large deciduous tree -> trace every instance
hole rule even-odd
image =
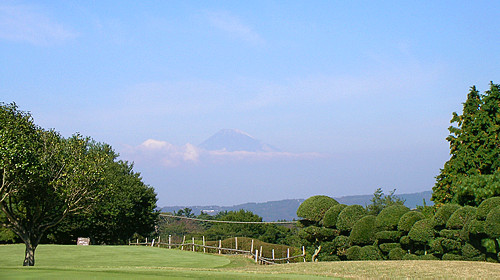
[[[464,204],[473,204],[477,202],[474,196],[474,192],[469,191],[465,192],[468,196],[467,200],[464,196],[456,198],[458,193],[465,193],[460,188],[470,188],[470,181],[465,178],[472,176],[477,176],[490,175],[500,171],[500,141],[499,137],[500,127],[500,96],[499,85],[490,83],[490,89],[486,91],[483,95],[478,92],[474,86],[471,88],[466,101],[463,105],[463,111],[461,115],[454,113],[450,123],[457,125],[449,127],[450,135],[446,138],[450,145],[450,159],[445,163],[444,167],[436,178],[436,183],[433,189],[432,200],[437,204],[447,203],[452,201]]]
[[[0,103],[0,209],[5,214],[7,222],[4,226],[11,228],[23,241],[26,246],[24,266],[33,266],[35,262],[35,251],[44,233],[50,228],[58,224],[68,215],[88,209],[94,200],[102,193],[101,182],[104,168],[112,159],[97,145],[88,138],[76,135],[66,139],[53,130],[44,130],[35,124],[30,114],[19,110],[15,103],[9,104]]]

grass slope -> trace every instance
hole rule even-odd
[[[240,256],[229,257],[184,251],[146,247],[124,246],[85,246],[40,245],[36,252],[36,267],[21,267],[24,245],[2,245],[0,249],[0,279],[155,279],[299,279],[364,278],[434,278],[449,279],[466,278],[499,279],[500,271],[500,265],[494,263],[453,261],[364,261],[342,262],[302,263],[268,266],[257,265],[250,259]]]

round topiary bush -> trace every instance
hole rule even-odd
[[[336,246],[336,251],[337,255],[342,256],[346,255],[346,251],[351,245],[349,241],[349,237],[342,235],[338,235],[333,241],[335,248]]]
[[[393,248],[388,254],[388,259],[391,260],[402,260],[405,255],[406,255],[406,251],[401,248]]]
[[[476,218],[479,220],[485,220],[489,212],[494,208],[498,206],[500,206],[500,197],[492,197],[483,201],[478,207],[476,213]]]
[[[474,235],[486,235],[485,228],[486,221],[476,220],[471,220],[466,226],[467,231],[471,234]]]
[[[481,251],[472,245],[468,243],[467,243],[463,245],[461,250],[462,254],[463,257],[467,260],[472,260],[481,255]]]
[[[398,230],[404,232],[409,232],[414,224],[416,222],[420,220],[425,219],[425,215],[420,212],[414,211],[410,211],[401,216],[401,217],[398,223]]]
[[[380,230],[387,230],[389,231],[397,229],[400,218],[406,213],[410,211],[406,206],[402,205],[395,205],[385,208],[377,215],[376,222],[376,227]]]
[[[395,248],[400,248],[401,250],[401,244],[399,243],[382,243],[384,244],[380,244],[379,247],[382,252],[387,254],[388,253]]]
[[[418,256],[414,254],[406,254],[403,256],[403,260],[419,260],[419,256]]]
[[[317,195],[307,199],[301,204],[297,210],[297,216],[314,222],[319,222],[323,219],[324,215],[328,209],[335,205],[340,204],[336,200],[330,197],[322,195]]]
[[[439,260],[439,258],[432,254],[426,254],[419,256],[419,260]]]
[[[375,234],[376,230],[375,225],[376,216],[368,215],[358,220],[354,225],[349,235],[349,239],[352,244],[359,245],[365,245],[372,244],[375,240]]]
[[[439,236],[446,238],[451,239],[459,240],[461,236],[461,230],[456,230],[444,229],[439,232]]]
[[[323,224],[325,227],[334,228],[336,227],[337,220],[338,216],[340,213],[347,205],[343,204],[337,204],[332,207],[326,211],[326,212],[323,219]]]
[[[460,255],[451,253],[447,253],[442,256],[442,260],[464,260],[464,257]]]
[[[443,204],[437,211],[434,216],[433,221],[435,227],[440,228],[444,228],[448,220],[453,213],[460,208],[461,208],[461,206],[457,204]]]
[[[346,231],[350,231],[356,222],[360,219],[366,215],[366,211],[362,206],[358,205],[352,205],[345,207],[339,214],[337,220],[336,227],[340,230],[346,232]]]
[[[410,244],[410,239],[406,234],[404,237],[403,235],[400,239],[400,244],[403,246],[409,246]]]
[[[437,254],[444,254],[445,250],[443,247],[441,242],[446,238],[440,237],[439,237],[429,241],[429,248],[428,252],[434,253]]]
[[[346,254],[347,259],[350,260],[361,260],[361,247],[356,245],[347,249]]]
[[[424,219],[416,222],[411,229],[408,234],[408,237],[413,241],[418,243],[425,244],[433,238],[434,238],[434,233],[433,224],[431,219]]]
[[[322,227],[314,226],[310,226],[305,228],[300,229],[298,233],[299,237],[306,240],[310,242],[323,241],[333,240],[338,234],[338,231],[331,229]]]
[[[462,247],[461,243],[458,241],[452,239],[444,238],[441,242],[441,246],[444,248],[445,252],[459,253]]]
[[[497,206],[490,211],[486,218],[486,220],[484,226],[485,233],[490,237],[493,238],[499,238],[500,236],[500,206]]]
[[[320,261],[324,262],[329,261],[327,262],[337,261],[341,261],[340,257],[336,255],[320,255],[319,260]]]
[[[361,248],[361,253],[360,251],[361,259],[362,260],[383,260],[383,257],[378,248],[372,245],[368,245]]]
[[[451,215],[446,224],[446,228],[451,229],[462,229],[467,222],[475,217],[476,212],[477,208],[470,206],[466,206],[458,209]]]
[[[375,234],[375,237],[379,244],[383,243],[399,242],[400,239],[402,235],[403,234],[399,231],[380,231]]]

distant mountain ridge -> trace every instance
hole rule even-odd
[[[258,152],[275,152],[280,150],[253,137],[247,133],[236,129],[222,129],[197,146],[203,149],[213,151],[222,151],[233,152],[237,151]]]
[[[248,203],[231,206],[167,206],[160,209],[163,212],[172,212],[187,208],[191,208],[194,214],[198,215],[203,211],[209,214],[215,215],[219,212],[228,211],[236,211],[243,209],[254,213],[262,217],[264,221],[292,220],[297,219],[296,212],[299,206],[305,199],[284,199],[286,200],[264,202],[262,203]],[[418,192],[420,193],[403,194],[395,195],[405,201],[405,205],[411,209],[416,208],[417,205],[423,205],[424,198],[428,206],[433,204],[430,200],[432,193],[431,191]],[[373,195],[353,195],[334,198],[340,203],[348,205],[358,204],[364,206],[370,204],[370,201],[373,197]]]

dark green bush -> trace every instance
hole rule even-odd
[[[354,225],[350,233],[349,239],[352,244],[359,245],[365,245],[372,244],[375,240],[375,234],[376,230],[375,225],[376,216],[368,215],[358,220]]]
[[[346,231],[350,231],[356,222],[360,219],[366,215],[366,211],[362,206],[358,205],[351,205],[346,207],[340,212],[338,216],[336,225],[339,230],[346,232]]]
[[[409,232],[416,221],[418,221],[423,219],[426,217],[420,212],[414,211],[410,211],[406,213],[400,218],[400,219],[398,223],[398,230],[404,232]]]
[[[347,249],[346,254],[347,259],[350,260],[361,260],[361,247],[356,245]]]
[[[400,218],[406,213],[410,211],[406,206],[402,205],[394,205],[383,209],[377,216],[375,224],[379,230],[386,230],[391,231],[397,229]]]
[[[466,206],[456,210],[450,217],[447,222],[445,226],[449,229],[462,229],[467,222],[475,217],[476,212],[477,208],[470,206]]]
[[[497,252],[496,247],[496,243],[494,239],[486,238],[485,238],[481,240],[481,246],[483,247],[483,251],[487,253],[496,254]]]
[[[426,254],[419,256],[419,260],[439,260],[439,258],[432,254]]]
[[[442,256],[442,260],[464,260],[464,257],[460,255],[452,253],[447,253]]]
[[[407,254],[406,251],[401,248],[394,248],[389,252],[388,257],[388,259],[391,260],[402,260],[405,255]]]
[[[437,254],[443,254],[445,253],[445,249],[443,247],[441,242],[446,238],[441,237],[437,237],[429,241],[429,252]]]
[[[323,255],[319,257],[319,261],[325,261],[323,262],[329,261],[327,262],[336,261],[341,261],[340,257],[336,255]]]
[[[472,245],[468,243],[467,243],[463,245],[461,250],[462,254],[462,255],[466,260],[470,260],[476,258],[476,257],[481,255],[481,251]]]
[[[433,220],[434,226],[438,227],[439,228],[445,227],[448,220],[454,212],[460,208],[461,208],[461,206],[457,204],[443,204],[437,211],[434,216]]]
[[[470,234],[477,235],[486,234],[485,230],[485,226],[486,222],[485,221],[475,220],[471,220],[466,226],[468,231]]]
[[[460,239],[461,235],[461,230],[456,230],[444,229],[439,232],[439,236],[446,238],[453,239],[457,240]]]
[[[400,231],[380,231],[375,234],[376,241],[377,239],[379,243],[385,243],[390,242],[388,243],[395,242],[399,242],[400,239],[402,234]]]
[[[476,218],[479,220],[485,220],[489,212],[494,208],[498,206],[500,206],[500,197],[491,197],[491,198],[484,200],[478,207],[476,213]]]
[[[448,252],[459,253],[462,247],[461,243],[458,241],[451,239],[446,238],[441,241],[441,244],[445,251]]]
[[[360,251],[361,256],[361,260],[383,260],[383,257],[381,253],[376,246],[370,245],[369,245],[361,248],[361,253]]]
[[[340,213],[347,205],[343,204],[337,204],[328,209],[325,214],[322,222],[325,227],[334,228],[336,227],[337,219],[337,218]]]
[[[409,238],[413,241],[418,243],[425,244],[429,241],[434,237],[434,233],[433,224],[431,219],[424,219],[416,222],[413,226],[408,235]]]
[[[338,231],[335,230],[322,227],[312,226],[308,226],[310,227],[303,228],[299,230],[299,237],[313,243],[316,242],[333,240],[338,234]]]
[[[339,204],[336,200],[330,197],[322,195],[318,195],[309,198],[304,201],[299,207],[297,211],[297,216],[308,220],[316,222],[320,222],[323,218],[326,211],[333,206]]]
[[[406,236],[402,236],[400,239],[400,244],[403,246],[409,246],[410,244],[410,239],[409,237],[405,235]]]
[[[335,248],[336,246],[336,251],[337,255],[342,256],[346,255],[346,251],[351,245],[349,241],[349,237],[342,235],[338,235],[333,241]]]
[[[497,206],[490,211],[485,221],[484,228],[485,232],[489,237],[494,238],[499,238],[500,236],[500,206]]]
[[[403,256],[403,260],[419,260],[419,256],[418,256],[414,254],[406,254]]]
[[[399,243],[382,243],[384,244],[380,244],[379,247],[382,252],[387,254],[388,253],[395,248],[401,248],[401,244]]]

